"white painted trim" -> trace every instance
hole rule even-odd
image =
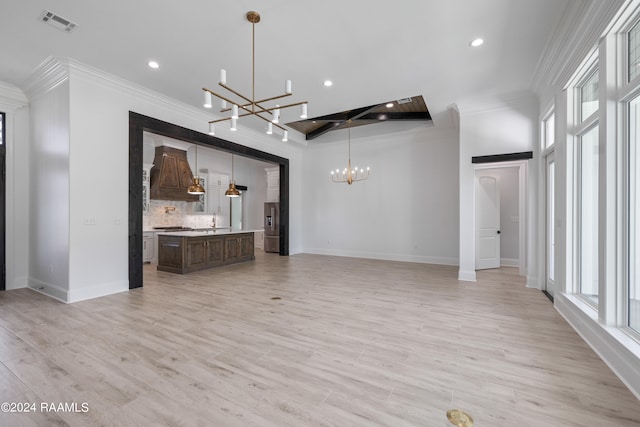
[[[465,281],[476,282],[476,273],[475,271],[471,271],[459,270],[458,273],[458,280],[461,281]]]
[[[31,277],[28,281],[28,288],[40,293],[46,295],[64,303],[68,303],[68,290],[60,287],[56,285],[39,280]]]
[[[67,302],[72,303],[122,292],[129,291],[129,285],[128,281],[118,281],[114,282],[106,283],[94,286],[77,289],[69,289]]]
[[[528,91],[512,92],[500,95],[494,98],[484,99],[475,99],[472,101],[467,101],[460,104],[460,106],[455,104],[458,111],[458,115],[461,116],[460,111],[461,109],[464,113],[462,116],[466,117],[493,112],[508,110],[513,110],[519,106],[527,106],[535,96],[533,93],[527,90]]]
[[[501,266],[510,267],[519,267],[520,265],[520,261],[519,259],[505,258],[501,258],[500,261]]]
[[[458,264],[458,260],[454,258],[442,257],[434,257],[399,254],[372,252],[355,251],[345,250],[337,250],[318,248],[305,248],[304,253],[310,254],[335,256],[384,260],[393,261],[418,263],[457,266]]]
[[[43,61],[23,84],[23,89],[29,99],[32,100],[54,89],[69,79],[69,64],[53,57],[49,57]]]
[[[565,87],[571,78],[574,70],[578,69],[581,62],[596,46],[600,37],[611,27],[610,23],[617,15],[626,0],[609,0],[605,1],[595,1],[570,3],[567,8],[556,31],[550,39],[555,42],[544,49],[544,55],[533,74],[534,78],[531,85],[538,92],[545,86],[552,86]]]
[[[18,88],[1,81],[0,82],[0,111],[7,113],[12,112],[25,106],[28,105],[28,101],[26,97],[22,91]]]
[[[32,99],[51,90],[71,77],[75,79],[83,79],[129,96],[133,95],[137,98],[145,100],[153,104],[159,104],[168,106],[173,110],[195,118],[202,121],[201,129],[193,129],[203,133],[208,133],[208,121],[221,117],[209,112],[177,100],[98,69],[70,58],[49,57],[42,62],[25,82],[23,86],[28,98]],[[237,142],[243,145],[241,141],[263,136],[264,134],[246,126],[240,126],[236,132],[226,131],[222,128],[216,132],[216,136],[227,140]],[[271,143],[299,145],[308,146],[304,135],[290,128],[288,143],[283,143],[277,135],[270,139]]]
[[[556,309],[583,339],[598,355],[631,391],[640,400],[640,344],[627,335],[618,328],[606,326],[598,323],[597,313],[589,306],[574,295],[562,293],[557,293],[554,299]]]
[[[527,276],[526,278],[526,282],[525,287],[530,288],[542,290],[540,288],[539,278],[536,276]]]
[[[519,227],[519,265],[519,274],[523,276],[527,274],[526,259],[527,236],[526,231],[529,220],[526,209],[527,183],[526,174],[527,160],[518,160],[520,161],[498,162],[492,163],[474,164],[474,174],[483,169],[518,168],[519,183],[518,187],[519,195],[518,193]],[[472,225],[475,246],[476,232],[476,225],[474,221]],[[476,206],[475,199],[475,185],[474,188],[474,206]]]

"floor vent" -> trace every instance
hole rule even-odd
[[[68,33],[75,29],[78,25],[61,16],[49,11],[45,10],[41,14],[39,19],[43,22],[47,23],[55,28]]]
[[[403,104],[410,103],[412,102],[412,98],[401,98],[403,99],[398,99],[397,102],[399,105]]]

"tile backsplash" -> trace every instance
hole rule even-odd
[[[193,203],[177,201],[150,200],[150,211],[143,214],[143,230],[151,230],[155,227],[177,226],[190,227],[195,229],[200,228],[207,228],[211,227],[212,219],[212,214],[193,214]],[[216,218],[216,222],[220,227],[228,223],[228,218],[222,218],[219,214]],[[175,207],[175,210],[167,209],[167,206],[171,208]]]

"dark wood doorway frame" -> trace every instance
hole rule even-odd
[[[6,114],[0,111],[0,291],[4,291],[6,288],[6,119]]]
[[[275,155],[192,130],[130,111],[129,116],[129,251],[129,288],[134,289],[143,286],[143,238],[142,185],[143,157],[143,132],[146,131],[179,140],[224,151],[245,157],[278,164],[280,172],[280,255],[287,256],[289,252],[288,232],[289,228],[289,160]]]

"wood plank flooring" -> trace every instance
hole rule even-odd
[[[66,306],[28,289],[0,292],[0,402],[35,402],[39,409],[33,413],[0,413],[0,425],[7,426],[322,426],[450,426],[445,411],[457,407],[474,416],[476,426],[640,426],[640,403],[568,325],[541,292],[526,288],[514,268],[479,272],[477,283],[458,282],[455,267],[309,255],[285,257],[259,252],[254,262],[185,275],[157,272],[153,266],[144,266],[144,288]],[[87,403],[89,412],[39,411],[41,403]]]

